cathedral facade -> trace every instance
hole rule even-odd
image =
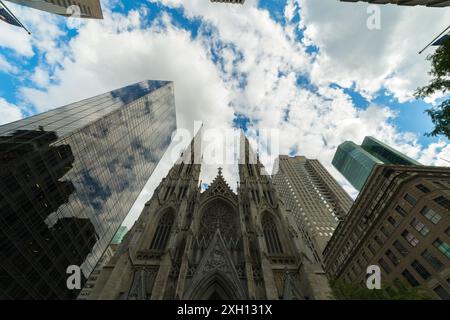
[[[194,161],[193,141],[189,149],[171,169],[155,191],[151,199],[146,204],[141,215],[118,249],[115,255],[102,270],[89,298],[94,299],[158,299],[213,300],[270,299],[331,299],[331,292],[324,271],[304,250],[302,238],[294,220],[282,206],[269,176],[263,174],[264,167],[254,156],[247,139],[241,138],[241,160],[239,166],[239,182],[236,194],[228,185],[219,168],[218,175],[203,193],[199,185],[201,165]]]

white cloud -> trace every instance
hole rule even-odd
[[[3,98],[0,98],[0,125],[12,122],[18,120],[22,118],[22,114],[20,109],[16,106],[8,102]]]
[[[412,99],[412,92],[419,86],[425,85],[428,80],[429,63],[425,60],[426,54],[432,52],[431,48],[421,55],[417,53],[448,25],[448,12],[442,8],[406,7],[402,6],[378,5],[381,13],[381,29],[369,30],[366,25],[369,15],[366,10],[369,4],[359,3],[344,3],[334,0],[311,1],[307,0],[297,0],[301,7],[302,24],[306,27],[305,35],[309,41],[318,45],[320,50],[311,74],[314,82],[321,84],[328,82],[336,82],[347,88],[355,81],[357,89],[367,97],[371,97],[375,92],[384,87],[391,91],[400,101]]]
[[[248,134],[254,139],[258,128],[280,128],[280,152],[287,153],[294,150],[299,154],[319,159],[351,194],[356,193],[331,165],[331,159],[337,146],[345,140],[352,140],[359,144],[366,135],[372,135],[426,164],[446,164],[441,158],[448,159],[449,145],[443,141],[423,149],[413,134],[399,131],[392,123],[397,114],[387,107],[373,104],[364,110],[358,109],[342,89],[328,87],[331,81],[347,87],[355,83],[355,88],[368,98],[385,85],[401,100],[409,97],[410,91],[426,79],[427,66],[422,56],[417,56],[416,51],[434,32],[427,29],[418,35],[410,33],[415,21],[428,21],[435,27],[444,20],[438,12],[421,16],[414,10],[403,12],[390,9],[383,13],[382,29],[371,34],[365,27],[366,12],[361,6],[350,7],[334,0],[301,1],[303,21],[308,26],[306,42],[313,41],[321,48],[316,57],[307,54],[305,44],[294,39],[293,32],[298,27],[292,23],[284,27],[273,21],[267,11],[258,9],[255,1],[246,1],[244,6],[227,6],[217,10],[220,5],[201,0],[162,0],[161,4],[177,7],[184,6],[187,17],[200,18],[203,22],[196,39],[192,39],[191,34],[172,23],[170,16],[163,14],[147,28],[142,27],[148,10],[130,11],[127,16],[106,11],[104,21],[87,21],[78,31],[78,35],[61,47],[57,40],[61,34],[53,30],[45,45],[32,44],[47,58],[36,69],[31,80],[42,89],[27,86],[21,89],[24,101],[43,111],[146,79],[174,80],[178,127],[192,130],[194,120],[204,121],[205,128],[230,129],[235,111],[249,116],[254,123]],[[166,156],[148,183],[126,222],[131,223],[171,165]],[[317,88],[317,93],[297,86],[297,77],[308,74]],[[204,166],[201,179],[209,183],[217,173],[216,166]],[[225,166],[224,174],[233,188],[236,181],[236,166]],[[292,21],[297,2],[289,0],[283,14]],[[222,64],[214,63],[211,48],[215,50]],[[30,19],[31,26],[38,29],[37,19]],[[345,18],[348,13],[354,13],[354,19]],[[246,83],[245,87],[240,86],[239,79]]]
[[[0,55],[0,71],[8,73],[16,73],[18,72],[18,68],[10,63],[6,59],[3,55]]]

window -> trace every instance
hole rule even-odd
[[[425,280],[429,279],[431,276],[431,274],[427,271],[425,267],[416,260],[414,260],[411,264],[411,265],[421,277]]]
[[[437,258],[436,258],[430,250],[426,249],[421,255],[435,270],[440,271],[444,268],[444,264]]]
[[[379,246],[383,246],[384,243],[383,242],[379,237],[380,236],[375,236],[374,239]]]
[[[433,245],[449,259],[450,259],[450,247],[447,243],[443,241],[438,238],[433,243]]]
[[[394,228],[398,226],[398,222],[392,217],[388,217],[387,221],[391,224]]]
[[[374,248],[372,243],[371,242],[368,246],[368,250],[372,253],[373,256],[376,252],[375,248]]]
[[[378,260],[378,263],[387,274],[389,274],[391,271],[391,269],[384,259],[382,259],[382,258]]]
[[[447,227],[446,233],[449,237],[450,235],[450,226],[448,229]]]
[[[432,200],[436,201],[435,202],[448,210],[450,210],[450,200],[443,196],[440,196]]]
[[[265,239],[269,255],[270,254],[279,254],[283,253],[283,252],[280,240],[278,234],[277,228],[272,216],[269,214],[267,214],[263,217],[262,222],[262,226]]]
[[[415,287],[419,286],[419,283],[411,273],[406,269],[401,273],[411,286]]]
[[[397,205],[395,208],[395,209],[400,215],[405,216],[407,215],[407,212],[401,207]]]
[[[167,244],[170,234],[171,229],[174,221],[174,216],[173,212],[167,212],[161,217],[156,230],[151,244],[150,249],[159,250],[164,250]]]
[[[445,300],[450,300],[450,294],[440,285],[437,286],[437,287],[432,290],[442,299]]]
[[[417,187],[416,188],[425,193],[431,192],[429,191],[431,190],[422,184],[419,184],[415,186]]]
[[[414,235],[409,232],[410,231],[404,230],[402,234],[402,236],[411,246],[416,247],[419,242],[419,240],[418,239],[414,237]]]
[[[387,237],[391,236],[390,235],[390,232],[385,228],[387,227],[382,226],[380,229],[381,232]]]
[[[423,215],[430,221],[434,224],[436,224],[441,220],[441,216],[437,213],[435,212],[431,209],[425,206],[420,212]]]
[[[410,204],[413,206],[417,203],[417,202],[416,198],[411,195],[407,193],[406,193],[403,198],[405,200]]]
[[[400,260],[397,257],[391,250],[387,250],[386,253],[386,255],[389,259],[395,266],[399,264]]]
[[[429,229],[421,222],[417,219],[415,218],[411,221],[410,225],[414,227],[418,232],[424,236],[425,236],[429,233]]]
[[[402,256],[406,256],[409,252],[397,239],[393,244],[393,245]]]

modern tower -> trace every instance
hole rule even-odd
[[[171,140],[171,133],[176,129],[173,83],[163,81],[144,81],[5,125],[0,126],[0,299],[69,299],[77,296],[78,290],[68,290],[66,284],[68,265],[80,266],[84,280],[91,273],[161,158]]]
[[[450,6],[450,0],[341,0],[339,1],[348,2],[356,2],[360,1],[369,2],[375,4],[394,4],[406,6],[414,6],[419,5],[431,7],[443,7]]]
[[[382,164],[376,166],[345,219],[340,223],[329,242],[324,252],[325,269],[329,277],[352,283],[365,285],[368,266],[380,266],[382,285],[391,285],[391,288],[409,286],[427,291],[427,295],[434,299],[450,300],[450,168],[444,167],[388,165]]]
[[[312,159],[308,159],[303,156],[297,156],[291,157],[284,155],[280,155],[277,162],[278,170],[273,176],[274,185],[284,205],[289,209],[297,224],[301,232],[305,244],[311,252],[318,263],[322,263],[322,252],[331,236],[338,224],[345,216],[350,209],[353,202],[351,198],[321,164],[318,160]]]
[[[72,16],[78,13],[80,18],[86,18],[103,19],[103,15],[100,0],[77,0],[73,1],[61,0],[5,0],[7,1],[44,11],[64,16]],[[78,7],[79,11],[73,11],[77,9],[73,7]]]
[[[299,231],[291,216],[279,204],[277,196],[269,176],[261,174],[263,168],[259,161],[248,161],[252,154],[247,139],[241,137],[241,159],[239,163],[239,186],[236,194],[229,186],[219,169],[218,174],[205,191],[201,191],[199,179],[201,164],[188,161],[178,161],[156,189],[139,218],[127,235],[113,258],[103,268],[96,285],[89,297],[91,299],[299,299],[330,299],[330,289],[324,272],[320,265],[308,259],[301,250]],[[191,146],[191,150],[196,150],[195,139]]]
[[[417,166],[421,164],[392,148],[386,144],[378,140],[373,137],[367,136],[360,147],[351,141],[347,141],[338,146],[332,162],[333,166],[359,191],[362,189],[373,168],[379,164],[391,164]]]

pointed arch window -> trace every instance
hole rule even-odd
[[[161,217],[159,222],[151,244],[150,249],[159,250],[164,250],[167,244],[170,234],[171,229],[174,221],[174,213],[172,212],[167,212]]]
[[[280,239],[278,233],[276,224],[273,218],[270,214],[265,214],[262,220],[262,226],[268,252],[270,254],[279,254],[283,253],[283,251]]]

